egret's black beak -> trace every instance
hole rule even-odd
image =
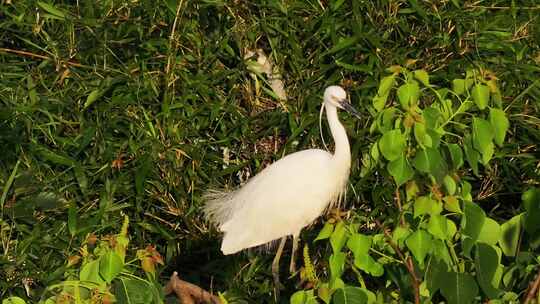
[[[340,104],[343,109],[352,114],[358,118],[360,119],[361,118],[360,113],[348,102],[349,101],[345,99],[340,101]]]

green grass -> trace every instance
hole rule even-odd
[[[353,158],[351,181],[357,195],[349,197],[350,206],[371,205],[374,215],[384,216],[385,203],[393,194],[376,176],[359,177],[360,158],[372,141],[369,133],[371,100],[386,67],[415,59],[415,66],[430,71],[434,83],[446,84],[472,66],[490,68],[500,80],[504,104],[512,122],[508,143],[487,173],[474,182],[475,195],[486,211],[506,220],[518,211],[521,192],[528,185],[539,185],[540,176],[537,144],[540,140],[540,9],[534,1],[376,1],[197,1],[56,1],[54,5],[32,0],[0,2],[0,187],[2,195],[0,270],[0,297],[25,294],[21,279],[31,277],[34,300],[46,286],[62,279],[67,258],[75,253],[88,232],[107,234],[119,230],[123,214],[130,215],[132,243],[136,247],[154,243],[167,260],[163,278],[176,269],[188,281],[221,291],[253,303],[267,301],[271,294],[270,256],[249,253],[223,257],[219,250],[219,234],[204,222],[200,214],[201,192],[210,187],[235,187],[273,160],[304,147],[321,146],[317,120],[323,87],[341,83],[350,93],[353,104],[365,114],[363,122],[343,115],[351,139]],[[262,90],[257,91],[243,57],[247,49],[263,48],[282,72],[289,99],[281,103]],[[297,278],[286,281],[286,296],[296,289]],[[77,215],[75,224],[68,225],[68,210]],[[224,164],[224,150],[229,152],[230,164]]]

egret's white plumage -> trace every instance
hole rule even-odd
[[[288,155],[269,166],[252,178],[244,185],[235,191],[229,192],[214,191],[207,194],[204,210],[206,215],[224,234],[221,250],[225,254],[231,254],[244,249],[264,244],[289,235],[298,236],[302,228],[310,224],[330,206],[338,202],[344,194],[349,174],[351,160],[349,143],[345,129],[339,121],[336,108],[342,108],[359,116],[346,100],[346,92],[340,86],[332,86],[325,89],[323,104],[335,145],[334,154],[318,149],[305,150]]]

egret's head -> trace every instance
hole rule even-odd
[[[347,100],[347,95],[345,91],[342,87],[338,86],[330,86],[325,89],[324,95],[324,104],[339,108],[345,110],[359,118],[360,118],[358,111],[357,112]]]

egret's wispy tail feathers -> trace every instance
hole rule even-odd
[[[206,219],[214,224],[220,228],[226,222],[230,219],[233,214],[234,210],[234,202],[233,198],[235,192],[233,191],[229,192],[221,190],[211,189],[206,192],[203,196],[204,205],[203,210]]]

